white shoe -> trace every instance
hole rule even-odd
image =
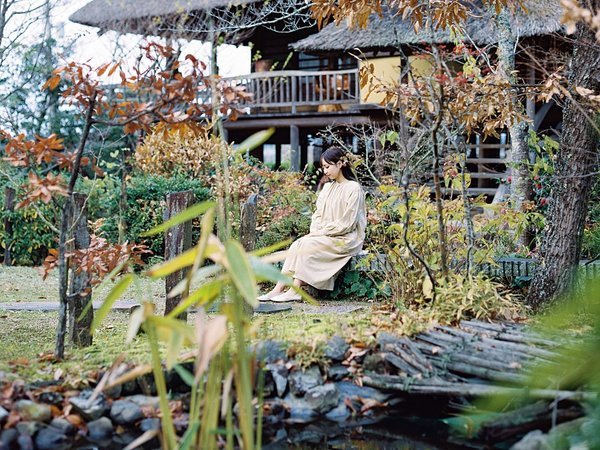
[[[285,292],[281,294],[279,294],[271,298],[270,301],[277,303],[281,303],[299,301],[302,299],[301,295],[295,292]]]
[[[257,300],[261,302],[271,301],[273,297],[275,297],[279,295],[281,295],[281,293],[273,293],[269,292],[269,293],[264,294],[257,297]]]

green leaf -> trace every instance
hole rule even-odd
[[[263,256],[272,253],[288,246],[292,241],[292,239],[287,239],[287,240],[277,243],[273,244],[269,246],[258,249],[251,252],[252,255],[257,256]]]
[[[255,275],[258,281],[265,281],[282,282],[289,286],[294,282],[289,276],[282,274],[280,270],[270,264],[265,263],[256,257],[250,256],[250,262]]]
[[[158,226],[153,228],[152,229],[141,234],[140,236],[145,237],[155,235],[163,232],[176,225],[187,222],[202,214],[214,206],[214,202],[210,201],[206,201],[190,207]]]
[[[269,139],[275,132],[275,128],[273,127],[263,130],[262,130],[253,134],[238,145],[236,149],[236,155],[243,154],[254,149],[261,145]]]
[[[218,279],[213,280],[206,283],[191,293],[186,299],[182,301],[169,313],[167,317],[175,317],[192,306],[199,305],[203,305],[209,302],[215,298],[220,294],[224,281],[223,277]]]
[[[238,291],[248,304],[254,307],[258,307],[258,293],[256,283],[256,279],[251,266],[248,256],[239,242],[229,240],[225,245],[225,249],[228,265],[228,271],[233,282]]]
[[[169,275],[178,270],[191,266],[194,262],[198,249],[195,247],[188,250],[174,258],[151,268],[147,273],[148,276],[152,278],[160,278]]]
[[[192,280],[192,284],[197,284],[204,281],[210,277],[216,275],[224,269],[219,265],[210,265],[199,268],[193,275]],[[183,279],[168,293],[168,297],[171,298],[181,294],[185,291],[187,280]]]
[[[181,365],[178,364],[174,366],[174,369],[180,377],[189,387],[193,387],[195,383],[194,382],[194,377],[192,373],[191,373]]]
[[[127,274],[118,282],[108,294],[101,306],[95,313],[91,326],[91,333],[93,333],[106,317],[110,311],[114,303],[120,298],[123,293],[135,279],[135,275],[131,274]]]

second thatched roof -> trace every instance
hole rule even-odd
[[[423,29],[416,33],[409,20],[405,20],[385,9],[382,17],[372,15],[366,29],[349,28],[346,24],[329,24],[317,33],[290,45],[296,51],[314,53],[344,51],[355,49],[366,51],[397,48],[402,45],[412,45],[428,43],[451,43],[455,41],[449,30],[438,30],[433,32]],[[563,29],[560,22],[562,11],[559,0],[524,0],[527,10],[519,9],[510,14],[510,27],[514,36],[523,37],[549,34]],[[480,2],[474,2],[473,7],[474,15],[468,19],[464,27],[467,38],[478,44],[492,44],[498,41],[498,34],[493,17],[493,11],[483,8]]]
[[[125,33],[183,37],[198,39],[204,39],[206,34],[206,12],[255,3],[259,0],[93,0],[71,15],[69,19],[74,22],[107,30],[114,30]]]

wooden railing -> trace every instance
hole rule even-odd
[[[327,104],[358,104],[360,100],[360,93],[358,75],[358,68],[348,70],[320,71],[283,71],[261,72],[240,76],[224,78],[222,82],[237,88],[244,88],[246,93],[250,95],[249,99],[241,103],[240,107],[259,108],[277,107],[289,109],[294,114],[299,106],[315,106]]]
[[[510,150],[511,144],[489,143],[481,144],[467,144],[467,156],[466,160],[467,166],[471,180],[471,184],[468,190],[468,194],[475,195],[485,194],[493,196],[497,190],[499,180],[506,180],[508,177],[508,170],[506,157],[502,157],[502,154],[506,155]]]

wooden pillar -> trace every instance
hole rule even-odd
[[[256,241],[256,231],[257,205],[258,195],[253,193],[249,198],[242,206],[241,212],[240,237],[240,241],[245,250],[249,252],[255,249]]]
[[[170,228],[165,232],[165,261],[173,258],[191,248],[192,240],[192,223],[189,221]],[[175,216],[194,204],[194,195],[192,191],[183,191],[166,195],[166,207],[164,217],[165,221]],[[181,295],[171,298],[168,297],[169,292],[185,277],[185,271],[180,270],[166,277],[165,284],[167,297],[165,307],[165,316],[174,309],[182,299]],[[183,320],[188,316],[184,313],[177,317]]]
[[[11,216],[15,208],[15,202],[16,190],[10,187],[5,187],[5,202],[4,208],[6,213],[4,219],[5,241],[4,256],[3,261],[4,265],[9,266],[12,264],[11,247],[13,236],[13,223]]]
[[[69,335],[71,343],[77,347],[85,347],[92,344],[92,335],[90,331],[93,318],[92,293],[89,274],[85,271],[78,272],[78,267],[72,267],[71,281],[69,291]],[[90,245],[90,235],[87,225],[87,210],[86,206],[87,196],[84,194],[74,193],[72,203],[71,201],[72,210],[70,216],[73,223],[73,233],[72,250],[75,251],[88,249]]]
[[[297,172],[300,171],[300,149],[299,128],[295,125],[290,125],[290,136],[291,158],[291,166],[290,164],[291,171]]]

